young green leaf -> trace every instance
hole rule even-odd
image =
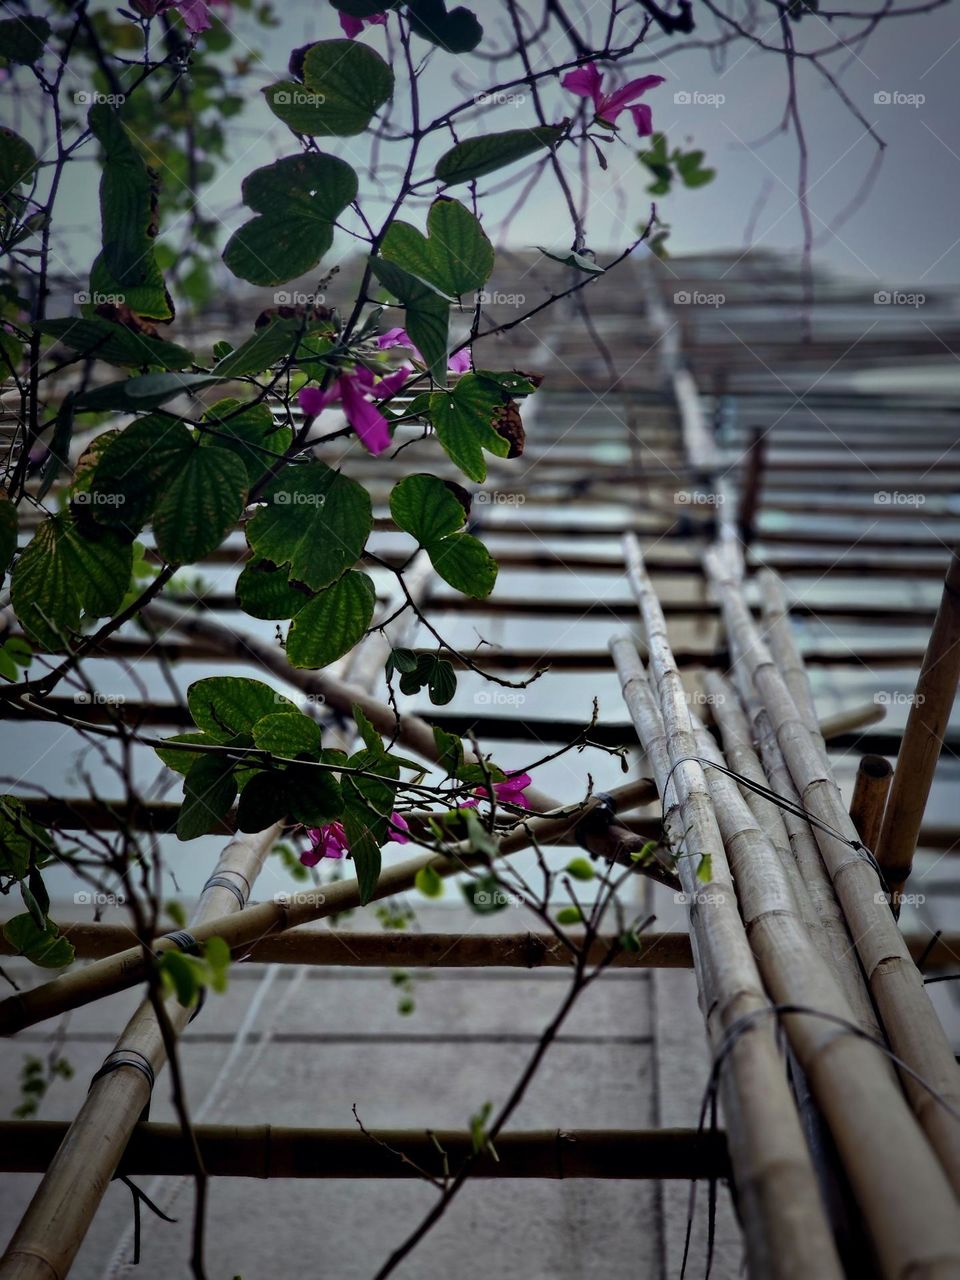
[[[447,296],[457,297],[470,290],[479,289],[486,281],[494,267],[494,250],[479,221],[463,204],[446,197],[440,197],[431,205],[427,218],[427,237],[409,223],[397,221],[390,226],[381,246],[381,256]]]
[[[291,623],[287,639],[287,658],[294,667],[314,669],[325,667],[351,649],[363,635],[372,621],[376,597],[374,584],[367,574],[349,570],[336,582],[319,593],[298,612]]]
[[[302,66],[303,82],[285,81],[268,86],[263,91],[267,104],[273,113],[297,133],[313,136],[352,136],[365,132],[373,116],[393,94],[394,78],[391,68],[376,51],[359,42],[339,39],[318,42],[307,49]]]
[[[16,953],[24,956],[38,966],[52,969],[63,968],[71,964],[75,957],[74,947],[65,937],[61,936],[58,927],[51,921],[47,920],[44,927],[39,927],[30,913],[26,912],[7,921],[3,927],[4,937]]]
[[[545,147],[552,147],[564,136],[566,124],[558,126],[544,126],[487,134],[458,143],[441,157],[435,168],[435,177],[448,186],[482,177],[524,158]]]
[[[426,864],[415,875],[415,887],[428,898],[435,899],[443,896],[443,880],[432,865]]]

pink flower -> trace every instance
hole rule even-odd
[[[532,783],[531,777],[525,773],[507,775],[503,782],[493,784],[493,792],[497,801],[523,808],[529,808],[529,804],[524,792]],[[482,786],[475,789],[474,795],[483,798],[489,798],[488,787]],[[461,803],[461,807],[475,807],[477,803],[473,798]]]
[[[212,26],[210,11],[212,3],[221,3],[228,9],[230,0],[131,0],[132,6],[141,17],[151,19],[161,13],[174,9],[179,11],[188,30],[193,34],[199,34]]]
[[[308,829],[307,833],[312,846],[300,854],[300,861],[303,866],[313,867],[324,858],[339,859],[349,852],[349,844],[342,824],[334,821],[322,827]],[[408,824],[401,814],[393,812],[388,822],[389,837],[392,841],[402,844],[409,843]]]
[[[602,92],[603,76],[596,64],[590,63],[568,73],[561,81],[563,87],[580,96],[591,99],[594,106],[596,119],[612,126],[623,111],[629,109],[640,137],[652,134],[652,112],[647,104],[635,104],[637,99],[649,90],[663,83],[665,77],[654,75],[638,78],[607,94]]]
[[[393,327],[377,338],[377,345],[382,350],[398,347],[402,347],[410,350],[417,361],[422,364],[426,363],[421,353],[409,337],[406,331],[401,327]],[[461,373],[470,371],[473,367],[471,348],[467,347],[450,356],[448,360],[448,368],[450,372]]]
[[[340,25],[345,35],[350,39],[354,39],[362,33],[365,25],[385,25],[387,18],[386,12],[376,13],[364,19],[354,17],[341,11],[339,15]]]
[[[374,403],[393,397],[410,375],[409,368],[402,368],[377,380],[372,372],[360,365],[353,372],[340,374],[325,390],[314,387],[304,387],[299,394],[299,405],[306,415],[315,416],[337,400],[341,401],[347,419],[368,451],[377,456],[390,446],[389,423]]]

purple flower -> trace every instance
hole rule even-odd
[[[387,14],[383,12],[373,14],[365,19],[354,17],[341,11],[339,18],[342,31],[350,40],[354,39],[362,33],[365,25],[385,25],[387,18]]]
[[[377,345],[382,350],[400,347],[410,350],[417,361],[422,364],[426,363],[421,353],[403,327],[393,327],[377,338]],[[448,360],[448,368],[450,372],[461,373],[470,371],[473,367],[471,350],[467,347],[450,356]]]
[[[497,801],[523,808],[529,808],[529,803],[524,793],[526,788],[531,785],[533,779],[526,773],[508,774],[503,782],[493,784],[493,792]],[[474,795],[483,798],[489,798],[489,792],[486,786],[475,788]],[[471,798],[461,803],[461,807],[476,807],[477,801]]]
[[[402,368],[377,380],[372,372],[359,365],[354,372],[340,374],[325,390],[315,387],[304,387],[299,394],[299,404],[305,415],[316,416],[331,404],[339,400],[342,404],[347,419],[368,451],[377,456],[390,446],[389,424],[375,403],[393,397],[410,375],[409,368]]]
[[[653,75],[638,78],[607,94],[602,92],[603,76],[596,64],[590,63],[568,73],[561,81],[563,87],[582,97],[588,98],[593,102],[596,119],[614,127],[618,116],[628,108],[640,137],[652,134],[652,113],[648,104],[637,104],[636,100],[648,91],[664,82],[664,77]]]
[[[309,828],[307,833],[312,846],[300,854],[300,864],[310,867],[317,865],[323,858],[339,859],[349,852],[349,845],[343,825],[335,821],[318,828]],[[393,812],[388,821],[390,839],[399,844],[409,843],[408,824],[401,814]]]

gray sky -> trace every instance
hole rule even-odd
[[[881,286],[912,283],[929,288],[960,279],[960,231],[957,227],[959,148],[954,87],[960,55],[960,30],[955,3],[934,12],[883,21],[865,47],[852,48],[828,64],[842,75],[845,90],[888,144],[879,176],[866,201],[841,227],[832,225],[855,196],[876,155],[874,141],[812,67],[799,67],[799,97],[810,153],[810,198],[818,261]],[[740,248],[750,226],[755,244],[799,252],[803,234],[797,198],[798,151],[794,136],[778,134],[760,146],[756,141],[776,128],[784,112],[786,74],[782,58],[735,45],[719,66],[708,53],[659,36],[638,61],[668,79],[648,96],[656,124],[673,144],[702,147],[719,174],[713,183],[694,192],[682,189],[659,201],[660,214],[672,227],[672,253]],[[610,148],[611,166],[605,174],[590,156],[588,229],[591,246],[601,254],[624,247],[650,209],[646,174],[635,158],[637,143],[628,116],[622,116],[624,142]],[[205,212],[222,218],[225,236],[246,219],[239,202],[240,181],[250,170],[296,149],[295,139],[255,94],[237,125],[232,162],[204,193]],[[325,3],[290,1],[276,5],[281,26],[266,33],[239,13],[230,22],[237,36],[264,54],[259,86],[283,77],[289,50],[310,40],[341,35],[335,14]],[[488,64],[434,50],[422,81],[426,114],[433,115],[485,88]],[[569,244],[568,220],[551,182],[538,183],[511,224],[508,239],[512,247]],[[63,200],[71,230],[65,257],[80,269],[89,262],[97,229],[96,192],[88,167],[78,165],[65,185]],[[502,104],[464,132],[504,129],[535,123],[530,102]],[[474,4],[486,28],[485,47],[505,40],[502,4]],[[812,14],[794,29],[800,43],[829,44],[839,33]],[[569,0],[565,7],[586,39],[607,5]],[[366,141],[328,139],[322,144],[360,168],[363,193]],[[482,212],[491,231],[513,203],[516,191],[485,199]],[[544,91],[549,111],[559,118],[575,104],[571,96],[553,83]],[[698,35],[715,36],[715,19],[698,3]],[[385,33],[375,28],[362,39],[382,52]],[[398,92],[394,118],[404,121],[406,102]],[[873,11],[880,0],[854,0],[854,8]],[[567,162],[578,180],[577,158],[568,152]],[[337,248],[348,251],[350,240],[341,235]],[[675,101],[676,94],[689,94],[692,102]]]

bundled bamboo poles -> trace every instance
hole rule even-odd
[[[733,780],[716,769],[706,769],[707,782],[736,883],[740,911],[766,988],[777,1005],[811,1012],[782,1014],[789,1041],[828,1125],[877,1252],[884,1275],[902,1280],[915,1275],[960,1273],[960,1217],[953,1191],[907,1104],[882,1051],[858,1036],[837,1035],[837,1025],[852,1024],[854,1014],[830,969],[813,944],[806,924],[797,907],[794,889],[773,846],[750,811]],[[697,744],[703,759],[723,766],[725,762],[708,734],[698,733]]]
[[[0,1262],[0,1277],[19,1280],[61,1280],[66,1276],[121,1157],[133,1129],[150,1100],[154,1079],[167,1058],[166,1044],[152,1003],[146,999],[133,1015],[92,1085],[80,1110],[68,1130]],[[190,922],[191,932],[230,913],[239,913],[243,897],[216,880],[222,878],[252,886],[278,834],[279,826],[256,835],[235,837],[224,851],[212,880],[202,894]],[[173,1035],[179,1035],[193,1011],[169,999],[165,1010]],[[135,949],[134,954],[143,962],[143,951]]]
[[[297,1128],[265,1125],[197,1125],[194,1131],[205,1168],[214,1177],[328,1179],[417,1178],[419,1168],[441,1179],[447,1167],[458,1168],[473,1152],[473,1136],[463,1131],[370,1130]],[[729,1176],[724,1135],[685,1129],[644,1130],[557,1130],[502,1132],[496,1140],[496,1156],[483,1152],[471,1169],[471,1179],[709,1179]],[[120,1167],[125,1175],[175,1175],[191,1173],[178,1126],[144,1122],[136,1127]],[[11,1122],[0,1122],[0,1148],[5,1172],[42,1172],[64,1136],[66,1125],[57,1121]]]
[[[828,829],[816,825],[816,839],[850,929],[872,995],[892,1049],[915,1076],[903,1071],[903,1083],[924,1127],[956,1189],[960,1189],[960,1073],[943,1030],[886,901],[878,875],[859,846],[859,836],[847,812],[822,751],[816,746],[808,724],[802,719],[785,680],[760,637],[739,587],[709,555],[706,566],[720,597],[731,645],[764,705],[804,808]]]
[[[839,1277],[841,1270],[777,1045],[769,1005],[738,913],[731,875],[701,766],[696,761],[697,750],[683,688],[670,651],[663,617],[635,544],[628,545],[628,571],[641,599],[650,660],[658,688],[659,706],[647,684],[637,653],[630,639],[613,639],[611,649],[626,704],[653,769],[663,801],[665,830],[683,852],[678,865],[690,908],[691,939],[706,1024],[715,1051],[726,1057],[718,1080],[729,1132],[731,1162],[740,1200],[751,1274],[757,1277]],[[700,883],[695,862],[707,854],[710,858],[709,884]],[[670,803],[667,787],[675,787],[676,799]]]
[[[147,977],[148,963],[141,947],[134,947],[83,968],[72,970],[46,984],[20,992],[0,1002],[0,1033],[8,1034],[139,983]],[[284,894],[234,915],[199,924],[190,931],[197,943],[218,936],[236,953],[269,934],[354,909],[361,905],[359,886],[355,879]],[[428,866],[441,877],[449,877],[485,859],[463,843],[448,855],[421,854],[383,869],[372,898],[379,901],[412,887],[419,872]],[[558,807],[555,814],[525,820],[498,842],[500,856],[525,848],[542,830],[552,835],[559,825],[574,826],[589,822],[591,812],[604,805],[595,796],[580,806]],[[615,824],[602,824],[584,834],[584,844],[599,857],[630,862],[630,852],[640,852],[647,842],[629,832],[622,838]],[[649,793],[648,784],[641,780],[610,793],[615,802],[627,807]],[[154,950],[178,946],[175,937],[159,939]]]
[[[783,583],[774,570],[764,569],[758,575],[765,638],[798,711],[801,720],[810,733],[814,745],[826,760],[826,749],[819,725],[809,678],[790,625]]]
[[[931,633],[913,698],[875,853],[892,893],[899,895],[909,875],[933,778],[960,678],[960,552],[954,551],[946,574],[941,601]]]

